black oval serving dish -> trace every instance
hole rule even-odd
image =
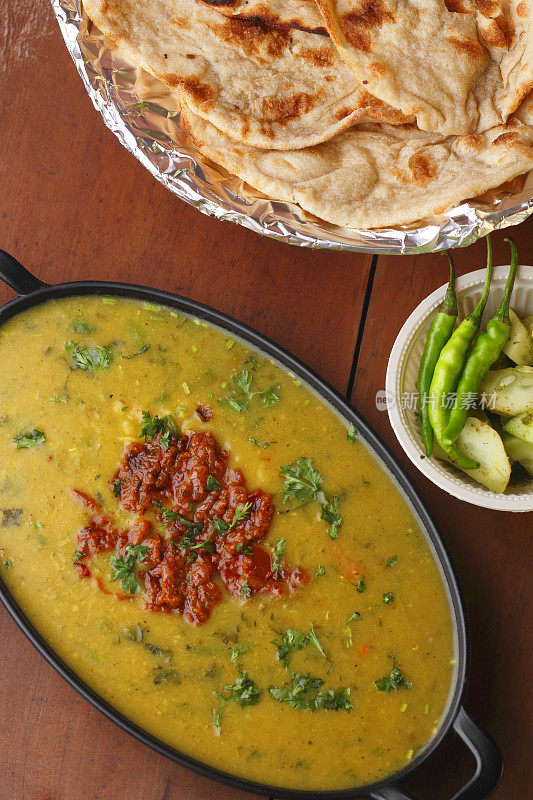
[[[346,800],[365,797],[374,800],[410,800],[410,796],[399,787],[399,783],[427,762],[451,732],[457,734],[475,757],[476,765],[474,774],[450,800],[481,800],[489,795],[498,784],[502,769],[501,756],[495,744],[468,715],[463,704],[468,672],[468,635],[460,590],[451,562],[435,525],[415,487],[391,453],[366,422],[339,394],[308,367],[260,333],[213,309],[175,294],[132,284],[91,281],[47,285],[31,274],[11,256],[0,250],[0,278],[20,295],[0,308],[0,325],[23,310],[54,298],[89,295],[112,295],[164,304],[213,324],[239,337],[272,357],[307,383],[346,420],[354,423],[360,437],[365,441],[394,479],[414,510],[421,526],[432,544],[449,592],[457,639],[457,660],[455,682],[447,710],[437,733],[424,750],[405,768],[380,781],[350,790],[336,791],[308,791],[290,790],[250,781],[213,768],[187,756],[161,742],[135,725],[105,702],[60,659],[32,625],[0,579],[0,600],[18,625],[37,649],[65,680],[95,707],[124,730],[169,759],[204,776],[238,789],[282,800]]]

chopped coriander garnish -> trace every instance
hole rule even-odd
[[[356,430],[355,426],[353,422],[351,422],[348,427],[347,432],[347,439],[350,443],[354,443],[356,439]]]
[[[278,384],[260,392],[254,393],[260,397],[262,402],[264,406],[269,407],[279,402],[280,398],[280,385]]]
[[[67,404],[67,399],[58,395],[55,395],[52,402],[57,403]]]
[[[211,724],[217,729],[219,736],[221,733],[221,718],[223,710],[226,704],[231,698],[226,698],[221,694],[215,691],[213,694],[215,695],[219,702],[219,710],[213,709],[213,721]]]
[[[395,555],[388,558],[385,564],[385,568],[387,568],[393,566],[397,563],[397,556]]]
[[[241,583],[240,590],[241,594],[248,599],[251,595],[251,590],[248,584],[247,580],[246,580]]]
[[[219,481],[213,476],[209,475],[206,482],[205,490],[209,492],[212,491],[216,491],[220,489],[221,485]]]
[[[80,335],[89,335],[95,332],[95,327],[87,322],[80,318],[76,318],[70,323],[70,327],[74,330],[74,332]]]
[[[117,480],[114,481],[113,486],[113,492],[116,497],[120,497],[122,486],[122,485],[121,481],[117,479]]]
[[[322,576],[325,574],[326,570],[324,566],[323,565],[319,565],[316,571],[316,576]]]
[[[135,594],[139,588],[135,573],[135,566],[138,561],[143,562],[146,558],[149,551],[148,547],[141,545],[133,545],[129,544],[126,548],[126,554],[124,558],[110,557],[110,563],[113,571],[111,577],[113,581],[120,580],[123,590],[130,594]]]
[[[257,704],[261,693],[252,679],[248,677],[247,673],[243,670],[239,670],[240,674],[236,681],[233,685],[227,685],[223,688],[226,692],[230,692],[230,698],[238,701],[241,707]]]
[[[237,505],[235,511],[233,519],[228,528],[228,532],[232,530],[237,524],[248,517],[250,513],[251,506],[251,502],[248,502],[244,505]]]
[[[252,387],[253,377],[248,370],[241,370],[232,376],[232,380],[236,387],[236,391],[231,395],[227,395],[218,401],[222,404],[227,405],[234,410],[241,413],[249,411],[245,401],[252,401],[255,396],[259,397],[263,405],[267,406],[271,406],[280,401],[280,385],[278,384],[264,390],[256,391],[252,391]]]
[[[234,339],[230,338],[225,340],[225,349],[230,350],[234,347],[235,343],[236,343]]]
[[[313,499],[317,499],[318,495],[322,488],[323,477],[313,466],[313,459],[301,457],[295,461],[288,465],[281,467],[280,470],[284,478],[283,488],[284,490],[283,503],[287,502],[289,498],[293,498],[298,502],[298,506],[302,506],[308,503]]]
[[[287,629],[286,633],[281,635],[281,641],[273,640],[272,643],[277,647],[278,651],[277,655],[278,659],[284,661],[293,650],[300,650],[309,644],[313,644],[319,651],[324,658],[328,658],[327,657],[323,648],[314,629],[313,623],[308,634],[304,634],[297,630],[293,629]]]
[[[330,689],[324,692],[320,691],[324,683],[323,679],[312,677],[308,674],[292,673],[290,679],[283,687],[270,687],[270,694],[278,701],[287,704],[296,709],[307,709],[314,711],[321,709],[326,710],[351,710],[353,706],[350,700],[350,690],[347,686],[336,690]]]
[[[210,521],[212,526],[218,533],[222,535],[228,532],[228,525],[222,518],[218,517],[213,517]]]
[[[281,567],[281,559],[285,553],[286,543],[286,539],[280,539],[276,545],[274,549],[274,558],[272,562],[272,571],[275,577],[277,577]]]
[[[360,618],[360,613],[356,611],[355,611],[346,622],[346,624],[347,624]]]
[[[125,355],[121,355],[122,359],[129,360],[144,353],[150,348],[150,344],[147,344],[143,346],[136,352],[131,354]]]
[[[10,560],[8,560],[4,562],[4,567],[7,571],[8,570],[12,567],[12,561]]]
[[[383,602],[386,604],[392,604],[394,601],[394,596],[392,592],[387,592],[383,594]]]
[[[253,555],[253,551],[252,546],[243,544],[244,543],[239,543],[236,547],[236,552],[245,556],[250,557]]]
[[[324,494],[324,501],[321,507],[322,508],[321,519],[329,523],[330,526],[328,532],[331,539],[336,540],[338,537],[338,529],[342,523],[342,517],[338,512],[340,499],[338,496],[334,496],[330,502],[329,498]]]
[[[160,417],[156,415],[152,418],[149,412],[142,411],[140,437],[145,440],[153,438],[160,433],[162,434],[160,441],[161,446],[166,450],[169,446],[170,438],[177,438],[178,434],[177,428],[173,420],[171,415],[167,415]]]
[[[356,585],[356,589],[358,593],[362,593],[366,590],[367,586],[366,581],[364,576],[362,576]]]
[[[219,399],[219,403],[222,405],[227,405],[233,410],[239,413],[247,412],[248,410],[247,405],[235,396],[227,395],[224,397]]]
[[[45,434],[41,431],[35,429],[25,433],[20,433],[12,439],[16,445],[17,449],[28,449],[44,443],[45,441]]]
[[[75,550],[74,553],[74,562],[76,563],[84,556],[83,552],[79,550]]]
[[[314,625],[312,622],[308,636],[309,641],[317,648],[325,660],[327,658],[326,654],[320,642],[314,629]]]
[[[113,353],[107,348],[99,345],[83,347],[77,342],[66,342],[65,348],[72,358],[76,369],[93,372],[101,371],[109,367],[114,359]]]
[[[262,442],[258,440],[253,437],[249,437],[248,441],[257,446],[264,449],[276,443],[275,441],[266,442]]]
[[[277,654],[278,660],[285,660],[291,651],[292,650],[302,650],[309,642],[308,636],[295,629],[287,629],[286,633],[282,635],[281,642],[274,640],[271,642],[279,649]]]
[[[251,393],[251,386],[253,379],[249,372],[246,370],[242,370],[231,377],[233,381],[237,387],[245,396],[250,401],[253,397],[253,393]]]
[[[402,688],[409,690],[412,688],[412,682],[407,680],[405,676],[397,666],[395,658],[391,656],[393,665],[389,673],[374,682],[379,691],[389,692],[392,691],[396,691]]]

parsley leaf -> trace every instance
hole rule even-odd
[[[264,449],[267,448],[273,444],[277,443],[273,441],[267,442],[262,442],[252,437],[249,437],[248,441],[255,445]]]
[[[385,568],[387,568],[393,566],[397,563],[397,556],[395,555],[388,558],[385,564]]]
[[[235,396],[227,395],[224,397],[219,399],[219,403],[222,405],[227,405],[233,410],[239,413],[243,413],[248,411],[248,409],[244,402],[243,402]]]
[[[216,491],[220,489],[221,485],[219,481],[213,476],[209,475],[206,482],[205,490],[209,492],[212,491]]]
[[[263,405],[269,407],[280,401],[280,385],[278,384],[264,390],[254,392],[252,389],[253,375],[247,370],[241,370],[232,376],[232,381],[237,388],[236,390],[243,397],[239,397],[235,392],[231,395],[227,395],[219,400],[220,404],[227,405],[234,410],[241,413],[249,411],[245,401],[251,402],[255,396],[260,398]]]
[[[218,692],[216,690],[213,694],[215,695],[219,702],[219,710],[213,709],[213,722],[211,723],[216,729],[219,735],[221,734],[221,721],[222,713],[224,708],[227,703],[232,698],[227,698]]]
[[[241,583],[240,590],[241,594],[248,599],[251,595],[251,590],[248,584],[247,580],[246,580]]]
[[[115,496],[116,497],[120,497],[122,486],[122,482],[118,479],[113,482],[113,492]]]
[[[265,390],[255,393],[260,397],[262,402],[264,406],[269,407],[276,404],[280,401],[280,391],[281,387],[279,383]]]
[[[316,571],[316,576],[323,576],[326,572],[326,570],[324,566],[323,565],[319,565]]]
[[[109,367],[114,360],[113,353],[107,348],[100,345],[83,347],[77,342],[66,342],[65,348],[72,358],[76,369],[93,372],[101,371]]]
[[[24,449],[31,448],[44,443],[45,441],[45,434],[41,431],[34,429],[35,430],[25,433],[20,433],[12,439],[16,445],[17,449]]]
[[[355,426],[353,422],[350,422],[350,423],[347,430],[347,439],[350,443],[354,443],[356,439],[356,430]]]
[[[80,318],[77,318],[71,321],[70,325],[74,332],[80,335],[89,335],[95,332],[95,327],[87,322]]]
[[[295,629],[287,629],[286,633],[282,635],[281,642],[274,640],[272,642],[278,649],[277,657],[280,661],[285,660],[291,651],[292,650],[301,650],[308,644],[308,636]]]
[[[272,562],[272,572],[276,578],[281,568],[281,559],[285,553],[286,543],[286,539],[280,539],[276,545],[274,549],[274,558]]]
[[[127,545],[126,550],[126,554],[124,558],[110,557],[110,563],[113,571],[111,577],[113,581],[120,580],[123,590],[130,594],[135,594],[138,589],[138,583],[135,574],[135,566],[137,561],[141,562],[145,560],[149,551],[148,547],[141,545]]]
[[[319,651],[325,660],[326,658],[326,654],[314,630],[314,625],[312,622],[308,636],[308,639]]]
[[[143,346],[136,352],[128,355],[121,355],[122,359],[129,360],[135,357],[144,353],[150,348],[150,344],[147,344]]]
[[[156,415],[152,418],[149,412],[143,411],[141,417],[141,426],[140,437],[145,440],[153,438],[158,434],[162,434],[160,442],[164,450],[168,449],[171,438],[177,438],[178,434],[177,428],[173,420],[171,415],[167,415],[160,417]]]
[[[340,499],[338,496],[334,496],[330,502],[329,498],[324,494],[324,501],[321,507],[322,508],[321,519],[329,523],[330,526],[328,532],[331,539],[336,540],[338,537],[338,529],[341,525],[343,520],[342,516],[338,512]]]
[[[283,687],[270,687],[270,693],[274,699],[287,704],[296,709],[307,709],[314,711],[321,709],[326,710],[351,710],[353,706],[350,700],[350,690],[347,686],[336,690],[330,689],[324,692],[320,691],[324,683],[322,679],[313,677],[309,674],[291,673],[290,679]]]
[[[291,651],[301,650],[309,644],[313,644],[319,651],[324,658],[327,658],[323,648],[314,629],[314,623],[311,626],[309,634],[304,634],[297,630],[293,629],[287,629],[286,633],[281,636],[281,641],[272,640],[272,642],[278,649],[277,658],[282,661],[286,660]]]
[[[286,503],[291,497],[298,501],[298,506],[302,506],[308,503],[313,499],[317,499],[318,495],[322,488],[323,477],[318,471],[313,468],[313,460],[305,457],[301,457],[290,464],[279,468],[284,478],[283,488],[284,490],[283,503]]]
[[[232,530],[238,523],[245,519],[249,516],[252,503],[248,502],[244,505],[237,505],[235,511],[233,519],[228,528],[228,532]]]
[[[233,381],[240,391],[244,394],[247,399],[251,400],[254,394],[250,392],[253,379],[250,373],[246,370],[242,370],[231,377]]]
[[[366,590],[367,586],[366,581],[364,576],[362,576],[356,585],[356,589],[358,593],[362,593]]]
[[[244,555],[248,557],[252,557],[253,553],[253,549],[250,545],[242,544],[244,543],[239,543],[236,547],[236,552],[240,554]]]
[[[239,670],[240,674],[236,681],[233,685],[227,685],[223,688],[226,692],[230,692],[230,699],[234,699],[238,701],[241,707],[258,704],[257,703],[261,694],[261,690],[257,688],[255,682],[250,678],[245,671]]]
[[[383,594],[383,602],[386,604],[392,604],[394,601],[394,596],[392,592],[387,592]]]
[[[391,656],[393,665],[390,671],[386,675],[375,681],[375,684],[378,690],[386,692],[395,691],[404,688],[409,691],[412,687],[412,682],[406,679],[405,675],[401,671],[396,664],[395,658]]]

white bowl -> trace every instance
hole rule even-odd
[[[493,509],[520,512],[533,511],[533,483],[510,488],[503,494],[494,494],[451,465],[434,457],[425,457],[419,425],[415,415],[416,382],[420,362],[429,328],[436,312],[444,297],[447,286],[445,285],[435,291],[416,308],[404,324],[395,341],[388,363],[386,378],[386,401],[391,425],[404,451],[415,465],[428,479],[453,496],[475,505]],[[486,270],[482,269],[457,278],[456,285],[460,320],[472,311],[481,295]],[[510,305],[520,317],[533,314],[533,267],[520,265]],[[495,267],[489,298],[483,319],[482,327],[494,312],[500,301],[510,266]]]

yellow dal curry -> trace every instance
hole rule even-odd
[[[302,789],[339,789],[375,781],[405,766],[432,738],[446,707],[453,679],[455,643],[448,595],[435,559],[405,499],[354,431],[304,385],[267,358],[218,329],[164,307],[109,296],[48,301],[9,320],[0,330],[0,575],[28,617],[60,657],[105,700],[153,736],[210,765],[254,781]],[[241,595],[224,590],[203,624],[191,624],[177,609],[164,614],[147,609],[143,583],[147,547],[110,552],[80,553],[78,534],[93,512],[72,494],[73,488],[92,498],[121,527],[133,526],[138,515],[124,509],[116,476],[126,449],[140,440],[144,420],[144,443],[154,434],[172,441],[177,432],[209,431],[229,454],[229,468],[241,470],[248,487],[272,494],[273,517],[261,546],[269,555],[271,586],[289,562],[307,576],[307,582],[284,584],[278,593],[252,592],[243,580]],[[209,560],[216,534],[212,520],[208,545],[194,546],[196,529],[190,522],[175,552]],[[161,504],[144,513],[165,543],[167,521]],[[243,523],[230,518],[217,524],[237,532]],[[90,567],[84,580],[77,560]]]

